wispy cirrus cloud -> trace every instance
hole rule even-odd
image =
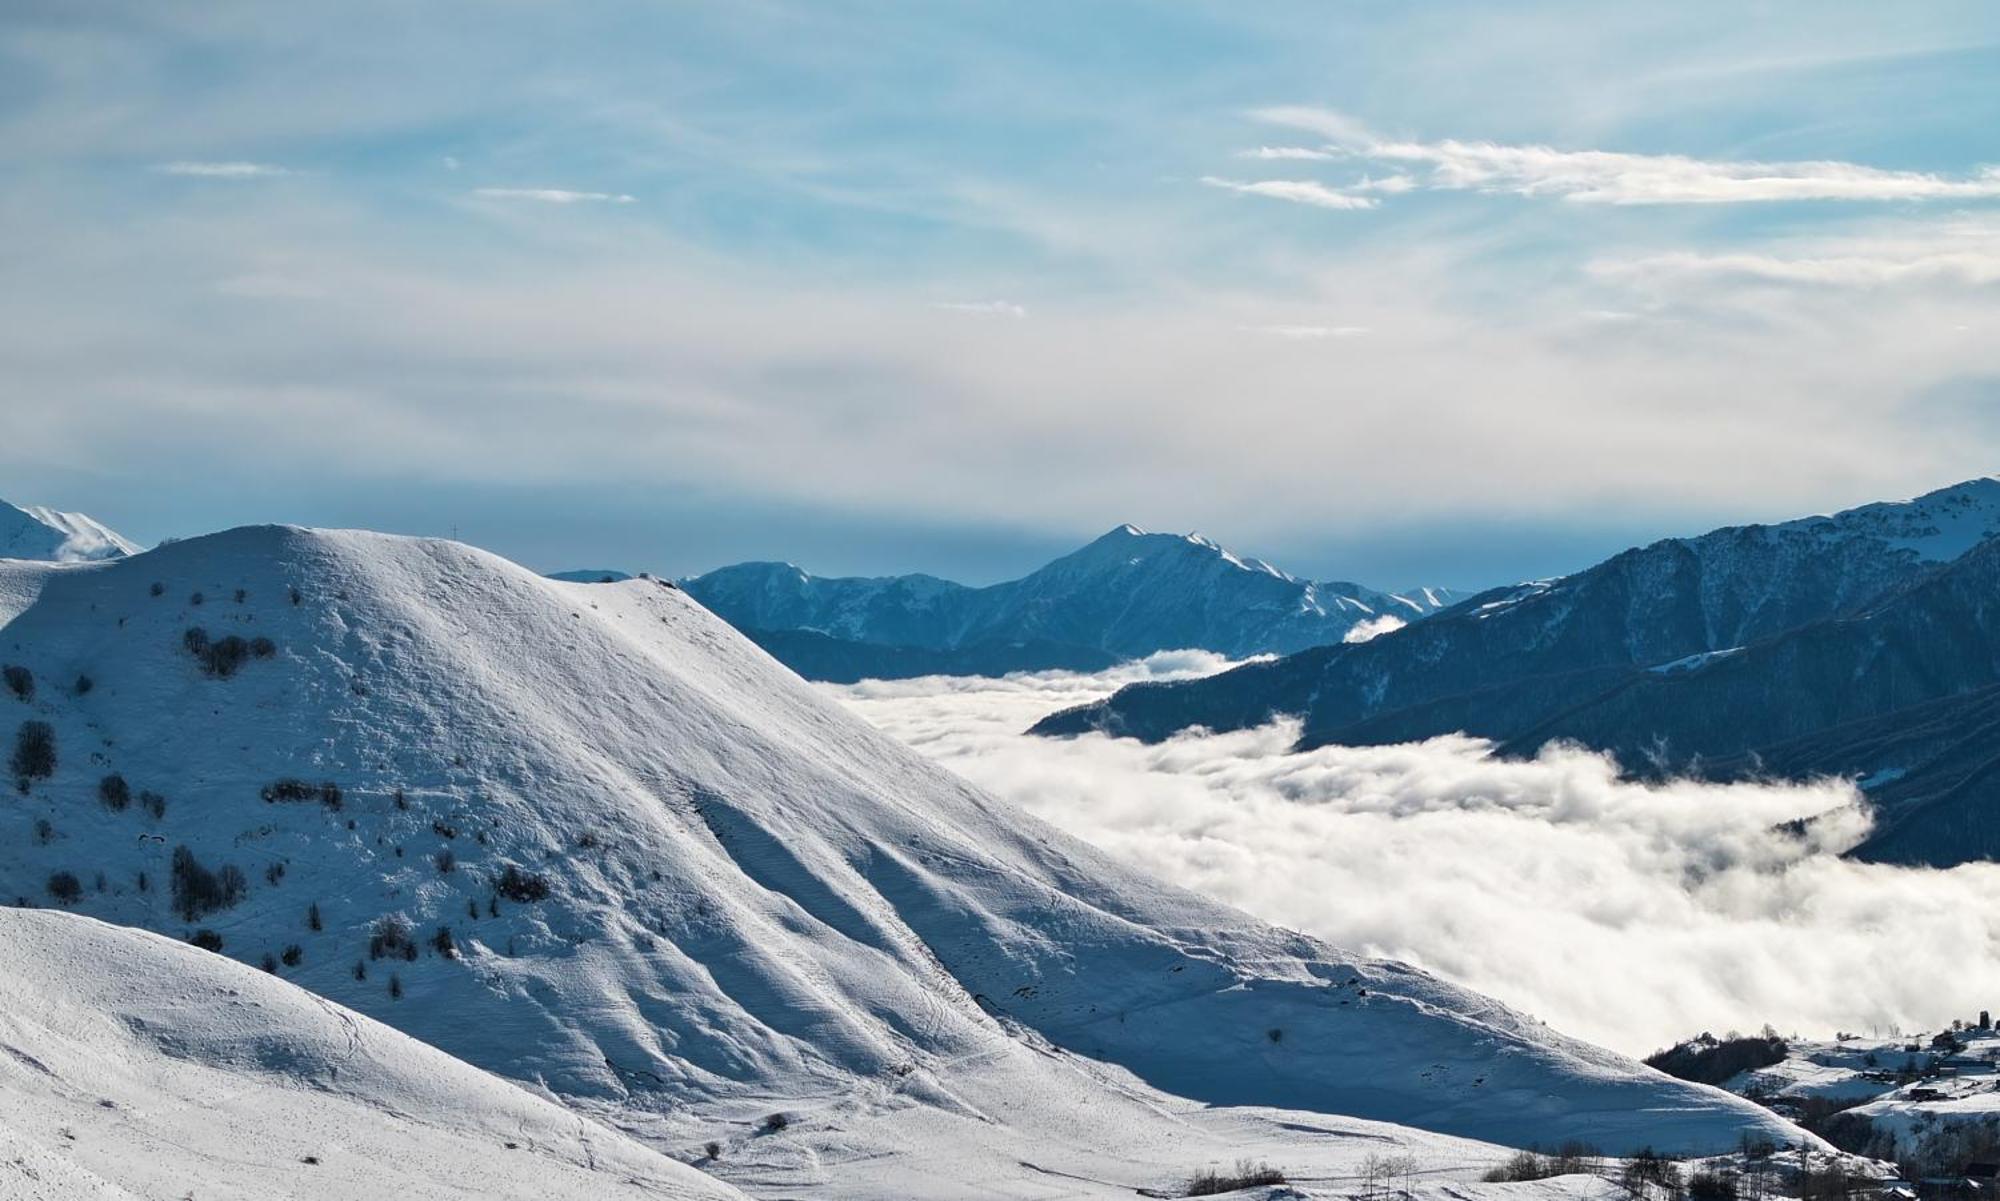
[[[1262,146],[1239,152],[1238,157],[1269,161],[1337,161],[1346,156],[1335,152],[1295,146]]]
[[[1240,181],[1212,176],[1203,176],[1201,183],[1243,195],[1258,196],[1335,210],[1364,210],[1376,207],[1378,202],[1375,198],[1308,180],[1272,180]]]
[[[604,203],[624,205],[636,203],[637,198],[631,194],[549,188],[483,187],[473,190],[476,196],[487,199],[534,202],[561,205]]]
[[[156,164],[154,170],[163,174],[186,177],[239,180],[278,177],[296,174],[293,170],[279,165],[246,161],[198,161],[180,160]]]
[[[1807,201],[1903,201],[2000,199],[2000,167],[1986,166],[1959,176],[1885,169],[1839,160],[1779,162],[1705,159],[1682,155],[1562,149],[1546,145],[1455,140],[1425,141],[1384,138],[1345,114],[1309,107],[1286,106],[1261,109],[1252,115],[1266,123],[1326,137],[1324,147],[1259,148],[1252,157],[1389,164],[1420,175],[1406,178],[1412,188],[1560,198],[1571,202],[1617,205],[1672,205]],[[1311,192],[1264,189],[1260,194],[1316,204]],[[1329,195],[1350,195],[1354,186],[1314,185]]]
[[[1851,232],[1726,251],[1683,251],[1626,258],[1606,258],[1589,264],[1593,276],[1623,283],[1656,286],[1698,283],[1756,283],[1803,287],[1863,289],[1925,285],[1983,287],[2000,284],[2000,221],[1960,217],[1935,221],[1910,220],[1874,225]]]
[[[935,302],[930,306],[936,310],[982,316],[994,316],[1018,319],[1027,317],[1027,310],[1023,305],[1003,300]]]

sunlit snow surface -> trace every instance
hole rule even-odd
[[[741,1194],[688,1167],[388,1028],[242,964],[161,937],[66,914],[0,908],[0,1196],[13,1201],[78,1201],[83,1198],[314,1199],[405,1198],[636,1201],[640,1198],[722,1201]]]

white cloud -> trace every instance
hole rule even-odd
[[[1314,181],[1298,180],[1279,180],[1237,181],[1206,175],[1201,183],[1240,194],[1259,196],[1318,207],[1340,210],[1361,210],[1374,208],[1379,203],[1372,197],[1355,195]]]
[[[1868,823],[1846,784],[1646,787],[1621,781],[1605,758],[1562,749],[1528,762],[1495,761],[1479,741],[1457,737],[1404,746],[1288,752],[1296,728],[1280,725],[1238,734],[1185,736],[1154,747],[1096,736],[1066,741],[1029,740],[1019,732],[1037,718],[1138,677],[1198,674],[1214,657],[1181,655],[1090,677],[1057,673],[996,680],[926,680],[827,687],[877,724],[961,774],[1145,869],[1349,948],[1410,960],[1492,994],[1571,1032],[1641,1055],[1681,1035],[1773,1023],[1786,1032],[1925,1028],[1990,1007],[2000,991],[2000,961],[1980,952],[2000,940],[2000,865],[1976,864],[1939,872],[1860,864],[1839,857],[1864,835]],[[1796,835],[1784,823],[1817,817]]]
[[[1382,138],[1344,114],[1304,106],[1261,109],[1254,115],[1267,123],[1312,132],[1331,140],[1322,153],[1415,168],[1427,173],[1419,182],[1424,188],[1557,197],[1574,202],[1622,205],[1693,204],[1817,200],[1883,201],[2000,199],[2000,168],[1988,167],[1963,177],[1883,169],[1839,161],[1776,162],[1707,160],[1680,155],[1657,155],[1451,140],[1428,142]]]
[[[331,480],[360,485],[389,473],[425,479],[428,492],[552,482],[591,496],[669,471],[689,488],[874,522],[922,511],[960,528],[995,523],[1065,539],[1100,513],[1147,512],[1177,528],[1214,527],[1281,556],[1459,526],[1468,511],[1521,525],[1628,522],[1663,534],[1736,520],[1773,519],[1917,491],[1989,469],[1970,415],[1925,413],[1922,397],[1992,369],[1992,350],[1951,325],[1993,326],[1993,296],[1935,289],[1875,293],[1798,288],[1778,306],[1759,293],[1745,315],[1646,303],[1633,282],[1571,273],[1524,282],[1486,256],[1492,230],[1374,229],[1351,247],[1161,243],[1154,273],[1113,292],[1071,292],[1057,321],[934,312],[930,301],[981,303],[1065,288],[1033,262],[1009,271],[919,270],[887,281],[689,247],[671,223],[529,223],[506,249],[450,237],[329,189],[240,212],[189,207],[167,240],[141,222],[76,221],[58,202],[28,206],[0,300],[0,356],[23,367],[0,392],[0,408],[54,393],[79,398],[26,423],[4,457],[16,476],[84,460],[126,474],[174,444],[177,482],[232,478],[233,448],[181,437],[195,411],[286,454],[312,454]],[[254,344],[185,301],[188,284],[250,276],[306,281],[343,303],[259,306]],[[470,197],[465,206],[577,215],[583,208]],[[1244,332],[1285,326],[1372,329],[1366,336]],[[1179,257],[1184,251],[1246,277],[1219,284]],[[275,365],[287,359],[330,365],[311,385]],[[1577,319],[1593,307],[1644,315],[1619,326]],[[1049,471],[1051,446],[1089,463],[1089,470]],[[66,349],[111,337],[115,358]],[[1216,225],[1209,211],[1185,233],[1198,242]],[[502,404],[507,421],[467,421]]]
[[[296,173],[282,166],[244,161],[174,161],[156,165],[155,169],[161,173],[177,176],[236,180],[285,176]]]
[[[1903,218],[1847,227],[1836,233],[1792,237],[1728,251],[1684,251],[1599,259],[1588,264],[1589,275],[1645,296],[1657,304],[1679,304],[1716,312],[1748,309],[1770,313],[1774,292],[1782,291],[1789,302],[1802,303],[1817,295],[1884,293],[1884,303],[1932,297],[1980,307],[1983,290],[2000,283],[2000,220],[1955,216],[1935,219]]]
[[[946,302],[935,302],[931,307],[937,310],[978,315],[1001,316],[1019,319],[1028,315],[1025,307],[1018,304],[1001,300],[984,301]]]
[[[1945,281],[1980,286],[2000,283],[2000,254],[1981,252],[1928,254],[1912,257],[1867,254],[1826,257],[1787,257],[1758,253],[1705,254],[1682,252],[1598,265],[1595,269],[1607,276],[1659,279],[1677,277],[1720,277],[1836,287],[1871,287],[1923,281]]]
[[[546,188],[485,187],[476,189],[474,194],[483,198],[505,200],[521,200],[562,205],[595,203],[632,204],[637,198],[628,194]]]
[[[1392,614],[1385,613],[1357,623],[1347,631],[1342,641],[1346,643],[1360,643],[1404,627],[1407,623],[1402,619]]]
[[[1277,147],[1264,146],[1240,152],[1239,157],[1271,161],[1335,161],[1345,156],[1329,151],[1295,146]]]

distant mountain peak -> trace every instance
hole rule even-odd
[[[1093,560],[1105,554],[1176,555],[1196,554],[1217,559],[1230,566],[1291,581],[1293,577],[1265,561],[1238,555],[1219,543],[1197,532],[1182,534],[1151,532],[1131,523],[1124,523],[1056,562]]]
[[[1135,658],[1163,650],[1203,649],[1238,658],[1342,642],[1365,622],[1372,633],[1387,628],[1383,619],[1416,620],[1457,600],[1456,595],[1439,588],[1398,596],[1350,583],[1305,581],[1259,559],[1243,557],[1200,533],[1156,533],[1128,521],[1019,579],[976,588],[925,575],[861,578],[816,577],[790,566],[747,562],[681,581],[692,596],[811,678],[857,678],[940,662],[939,652],[1015,647],[1013,656],[981,653],[976,660],[1008,670],[1070,669],[1092,657]],[[790,632],[814,635],[808,640],[773,637]]]
[[[0,557],[61,562],[93,561],[121,557],[139,552],[141,548],[87,515],[40,506],[18,506],[0,500]]]

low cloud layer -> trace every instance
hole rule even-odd
[[[1351,949],[1410,961],[1499,997],[1562,1030],[1639,1055],[1699,1030],[1775,1026],[1805,1034],[1933,1027],[2000,1001],[2000,865],[1921,871],[1852,863],[1838,856],[1862,837],[1869,822],[1847,785],[1644,787],[1619,781],[1605,758],[1577,751],[1554,751],[1528,763],[1495,761],[1481,741],[1455,736],[1407,746],[1288,752],[1295,727],[1184,737],[1153,747],[1096,736],[1069,741],[1030,740],[1020,732],[1050,710],[1094,698],[1131,679],[1200,675],[1221,665],[1213,656],[1179,653],[1096,676],[1055,673],[998,680],[926,679],[830,688],[867,718],[961,774],[1142,868]],[[1817,816],[1804,836],[1781,832],[1781,823]]]

